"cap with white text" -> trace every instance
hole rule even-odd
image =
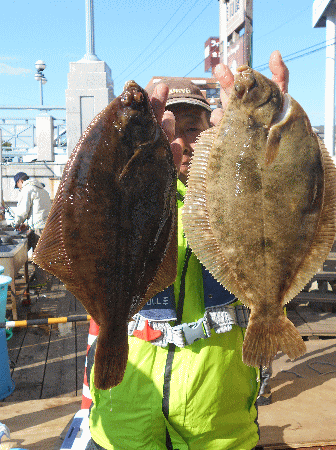
[[[162,83],[166,84],[169,88],[169,92],[168,99],[166,105],[167,106],[178,104],[188,104],[202,107],[211,112],[212,110],[209,104],[199,88],[199,87],[189,80],[185,78],[179,77],[162,77],[155,83],[149,83],[146,88],[147,93],[151,97],[155,88],[157,84]]]

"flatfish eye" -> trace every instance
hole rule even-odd
[[[135,102],[140,103],[141,103],[143,99],[143,95],[140,91],[136,91],[138,92],[135,92],[134,97]]]
[[[236,94],[236,95],[238,98],[242,98],[245,92],[245,87],[242,83],[238,82],[240,83],[235,83],[234,87]]]
[[[121,101],[122,105],[126,107],[131,105],[133,98],[133,94],[131,92],[127,91],[125,91],[121,97]]]

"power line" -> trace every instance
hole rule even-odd
[[[205,61],[205,58],[199,63],[185,75],[183,76],[186,77],[198,67]]]
[[[291,22],[295,20],[309,9],[311,8],[310,6],[301,11],[295,16],[293,17],[289,20],[281,24],[277,27],[262,35],[256,38],[254,36],[254,41],[257,41],[274,32]]]
[[[120,73],[114,78],[116,79],[120,77],[120,76],[134,64],[134,62],[138,61],[139,57],[144,54],[146,50],[150,47],[155,40],[162,32],[168,24],[173,18],[181,8],[183,5],[182,1],[180,5],[178,8],[172,15],[170,18],[151,41],[139,55]]]
[[[323,41],[306,48],[300,50],[290,54],[283,57],[282,58],[284,62],[286,62],[294,60],[299,58],[316,52],[324,49],[328,46],[336,44],[334,39],[330,39],[328,45],[327,42],[329,41]],[[257,66],[257,67],[253,68],[260,71],[266,70],[268,67],[268,63]],[[317,49],[311,50],[311,49],[318,46],[322,46],[318,48]],[[303,53],[300,55],[298,53]]]
[[[147,61],[150,57],[162,44],[166,42],[167,38],[171,35],[180,24],[194,8],[195,6],[199,1],[200,0],[196,0],[192,6],[191,6],[187,12],[177,24],[170,32],[152,51],[146,58],[145,60],[141,62],[138,66],[134,68],[126,78],[130,78],[131,75],[140,67],[145,63],[147,62]],[[114,79],[116,79],[122,74],[120,74]],[[150,44],[145,48],[147,49],[151,44]],[[126,69],[122,72],[123,74],[126,70]],[[136,61],[138,58],[137,56]]]
[[[328,41],[323,41],[314,45],[300,50],[290,54],[284,57],[282,57],[283,61],[286,62],[294,60],[299,58],[319,51],[325,49],[327,46],[334,45],[336,42],[333,38],[329,40],[330,41],[331,41],[328,45],[327,43]],[[254,70],[262,71],[266,70],[269,66],[268,67],[268,63],[257,66],[258,67],[254,67]],[[192,69],[183,77],[186,77],[205,61],[205,58],[204,58]],[[321,46],[319,45],[323,45],[322,46],[316,49],[312,50],[314,47]],[[300,55],[297,54],[304,52],[306,52]],[[306,51],[309,50],[311,51]]]
[[[141,74],[157,61],[157,60],[163,56],[163,54],[167,52],[176,42],[193,24],[203,13],[207,7],[211,4],[212,0],[210,0],[208,3],[198,15],[191,23],[188,27],[184,29],[184,30],[162,53],[153,61],[146,67],[140,72],[135,76],[137,77]]]

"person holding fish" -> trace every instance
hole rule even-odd
[[[248,450],[254,448],[259,440],[256,409],[255,405],[259,388],[259,370],[242,362],[242,346],[248,319],[247,309],[242,305],[207,272],[192,252],[184,235],[181,219],[181,211],[187,188],[187,178],[196,140],[200,133],[219,122],[223,113],[220,109],[213,111],[196,86],[183,79],[165,79],[151,91],[151,103],[157,118],[168,136],[179,176],[177,187],[178,215],[178,255],[177,276],[174,284],[152,298],[129,325],[129,352],[125,374],[121,383],[110,389],[98,389],[95,385],[92,367],[94,361],[95,343],[90,348],[87,371],[93,403],[90,412],[90,431],[92,437],[85,450],[134,450],[138,449],[151,450],[172,449],[187,450]],[[287,91],[289,74],[279,52],[273,52],[269,64],[275,81],[283,92]],[[216,69],[215,74],[221,85],[221,99],[224,110],[233,86],[233,76],[228,67],[221,64]],[[162,325],[154,330],[149,324],[150,319]]]

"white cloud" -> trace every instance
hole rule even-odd
[[[13,61],[17,61],[18,59],[17,57],[9,56],[0,56],[0,61],[9,61],[9,60]]]
[[[30,69],[20,68],[21,67],[16,68],[8,65],[4,63],[0,63],[0,74],[15,75],[19,75],[24,76],[32,72]]]

